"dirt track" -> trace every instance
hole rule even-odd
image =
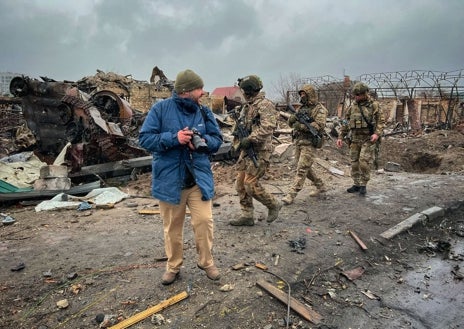
[[[214,258],[224,274],[219,282],[210,281],[197,267],[191,228],[187,226],[185,232],[185,261],[180,280],[167,287],[160,285],[160,277],[164,271],[163,248],[161,221],[158,215],[140,215],[139,209],[156,208],[157,202],[148,197],[149,175],[143,175],[137,180],[119,188],[127,193],[140,196],[117,203],[113,209],[95,209],[83,212],[75,210],[36,213],[33,206],[0,208],[16,219],[15,225],[0,227],[0,322],[2,328],[99,328],[96,318],[99,314],[127,318],[183,291],[189,291],[189,298],[169,307],[161,312],[165,324],[154,325],[149,317],[130,328],[273,328],[286,327],[287,307],[255,284],[264,279],[288,292],[285,282],[290,284],[292,297],[307,305],[324,318],[318,325],[304,320],[294,311],[289,312],[293,328],[462,328],[461,309],[464,294],[463,281],[458,278],[464,255],[459,228],[463,219],[464,163],[462,134],[453,136],[453,147],[443,148],[439,143],[451,144],[437,133],[434,142],[429,138],[386,141],[382,156],[383,162],[394,161],[413,167],[413,161],[425,153],[442,159],[435,168],[422,169],[426,174],[407,172],[373,174],[366,198],[345,193],[345,189],[351,185],[350,177],[331,174],[322,166],[318,167],[331,189],[324,198],[310,198],[306,196],[311,187],[308,182],[293,205],[284,207],[278,221],[268,225],[264,220],[253,227],[239,228],[228,225],[229,220],[238,215],[237,197],[233,187],[233,166],[214,164],[218,195],[214,201],[215,233]],[[444,217],[418,226],[390,240],[382,239],[379,234],[408,217],[434,206],[447,210]],[[276,195],[283,196],[291,181],[292,164],[274,163],[271,172],[263,183]],[[326,146],[321,152],[322,160],[348,173],[346,153]],[[418,252],[432,241],[447,241],[452,245],[446,254],[435,251]],[[351,281],[341,272],[361,268],[365,271],[355,280]],[[348,232],[355,232],[369,249],[363,251]],[[256,207],[256,217],[265,217],[266,211],[259,203]],[[292,248],[290,242],[306,241],[305,248]],[[57,308],[57,302],[66,299],[70,304],[64,309]],[[22,261],[26,267],[18,272],[10,270]],[[254,265],[258,262],[268,265],[268,271],[263,271]],[[425,141],[436,148],[417,145]],[[367,292],[372,293],[380,299],[369,299]],[[243,268],[234,270],[233,265],[244,264]],[[225,284],[234,289],[224,292]],[[444,313],[442,305],[451,305]],[[403,162],[407,153],[411,161]]]

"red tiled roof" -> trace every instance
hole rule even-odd
[[[219,87],[213,90],[214,91],[210,94],[213,95],[220,96],[230,98],[232,98],[236,93],[239,89],[239,87],[238,86],[234,86],[232,87]]]

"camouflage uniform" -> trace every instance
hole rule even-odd
[[[237,164],[237,173],[235,185],[239,197],[241,209],[241,217],[230,222],[231,225],[241,226],[242,225],[250,226],[254,225],[253,213],[254,211],[253,202],[253,198],[260,202],[269,209],[267,221],[271,222],[276,219],[279,210],[281,206],[280,202],[260,184],[259,179],[263,177],[269,167],[270,159],[273,150],[272,141],[273,133],[277,125],[277,112],[274,105],[270,100],[266,99],[263,92],[248,100],[246,104],[242,106],[240,113],[240,119],[249,133],[248,139],[253,147],[257,157],[258,167],[255,167],[253,162],[248,156],[246,151],[242,148]]]
[[[286,196],[282,200],[286,205],[291,204],[298,193],[303,188],[306,177],[312,181],[318,190],[310,193],[310,196],[317,196],[321,192],[325,192],[324,184],[312,168],[314,160],[316,149],[312,141],[312,136],[306,126],[298,121],[295,115],[292,115],[288,121],[289,126],[294,129],[294,135],[295,155],[297,162],[297,169],[293,184]],[[316,92],[311,85],[305,85],[301,88],[300,93],[304,92],[305,96],[302,99],[302,106],[298,111],[305,114],[314,120],[310,125],[320,132],[321,137],[325,127],[328,110],[318,101]]]
[[[359,192],[363,194],[367,193],[365,188],[370,178],[370,173],[376,149],[378,146],[379,140],[375,142],[371,142],[371,136],[375,134],[380,137],[382,135],[385,124],[384,115],[380,108],[379,103],[367,95],[368,88],[363,84],[358,84],[353,89],[366,87],[366,98],[362,100],[354,102],[347,110],[345,117],[346,124],[341,127],[341,131],[339,139],[343,139],[351,131],[350,155],[351,161],[351,174],[354,185],[346,191],[350,193]]]

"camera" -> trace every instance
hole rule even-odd
[[[201,133],[195,128],[192,129],[193,134],[192,139],[191,141],[197,152],[202,153],[206,153],[208,152],[208,148],[207,144],[203,141],[201,137]]]

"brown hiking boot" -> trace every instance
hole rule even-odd
[[[254,226],[254,219],[249,217],[245,217],[241,216],[241,217],[235,220],[231,220],[229,223],[230,225],[235,226]]]
[[[211,280],[219,280],[221,276],[219,271],[218,268],[214,265],[207,268],[204,268],[199,265],[197,265],[201,270],[205,271],[207,277]]]
[[[270,223],[274,221],[278,218],[279,212],[282,207],[282,203],[279,201],[277,201],[277,205],[274,207],[268,209],[268,215],[266,220],[269,224]]]
[[[173,283],[179,276],[179,272],[176,273],[167,271],[163,274],[161,282],[164,285],[169,285]]]
[[[294,200],[294,196],[292,194],[288,194],[283,198],[282,199],[283,204],[288,205],[292,204]]]

